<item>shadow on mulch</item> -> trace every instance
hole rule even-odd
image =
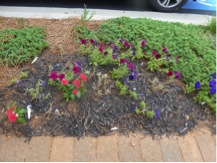
[[[146,110],[158,110],[160,118],[149,118],[143,115],[137,115],[133,109],[137,102],[127,95],[123,96],[118,96],[118,91],[115,87],[115,82],[110,77],[99,82],[99,74],[108,74],[112,67],[106,66],[97,67],[94,71],[94,67],[89,65],[89,59],[76,53],[72,55],[42,55],[35,63],[24,69],[25,72],[28,72],[28,77],[22,81],[19,85],[15,84],[6,87],[0,90],[0,102],[3,107],[0,110],[0,133],[29,137],[44,135],[59,136],[61,135],[78,137],[87,136],[94,136],[107,135],[117,131],[124,135],[130,132],[138,132],[144,134],[165,135],[177,134],[184,135],[196,127],[199,122],[203,121],[215,132],[215,117],[210,113],[209,109],[194,102],[192,97],[184,93],[179,83],[182,83],[175,79],[171,83],[166,76],[147,71],[144,60],[134,61],[138,74],[138,79],[130,83],[130,89],[136,91],[139,95],[139,99],[146,101]],[[78,100],[72,101],[66,103],[61,92],[56,88],[49,85],[43,86],[38,98],[33,101],[27,90],[35,87],[39,80],[48,82],[49,68],[50,66],[54,67],[59,71],[63,69],[69,69],[70,66],[75,64],[79,60],[83,67],[83,71],[90,71],[89,79],[86,87],[87,91],[85,95]],[[12,124],[8,122],[6,112],[5,114],[6,107],[11,101],[15,101],[19,106],[26,107],[31,103],[33,112],[31,119],[24,124]]]

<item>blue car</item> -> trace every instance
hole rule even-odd
[[[184,6],[189,0],[150,0],[150,3],[155,10],[162,12],[175,12],[182,8],[182,6]],[[195,0],[190,0],[192,1],[197,1]]]

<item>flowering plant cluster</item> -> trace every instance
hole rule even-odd
[[[87,81],[88,80],[86,75],[84,73],[80,73],[81,69],[82,69],[81,65],[79,61],[78,60],[76,64],[71,70],[64,72],[59,72],[52,70],[49,75],[49,79],[48,84],[53,86],[57,86],[59,90],[61,90],[63,91],[63,95],[67,103],[70,99],[73,100],[76,98],[80,98],[85,92],[85,84]]]
[[[8,118],[9,122],[13,123],[17,122],[22,123],[26,122],[25,118],[24,116],[27,111],[26,109],[22,108],[19,107],[15,105],[15,102],[14,104],[8,107],[6,111]]]

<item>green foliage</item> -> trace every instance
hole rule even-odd
[[[141,101],[140,104],[140,108],[145,109],[146,107],[146,105],[144,101]]]
[[[117,79],[123,78],[123,77],[127,76],[129,72],[127,66],[126,65],[122,65],[120,66],[116,69],[112,69],[114,70],[112,72],[111,70],[112,78]]]
[[[147,111],[146,114],[146,116],[150,118],[154,118],[155,114],[154,111]]]
[[[16,19],[17,23],[17,24],[19,27],[21,29],[25,27],[25,22],[24,18],[18,18]]]
[[[33,88],[27,89],[27,92],[29,92],[31,97],[32,97],[32,100],[34,100],[38,99],[39,95],[42,90],[41,83],[42,85],[42,81],[40,79],[37,83],[35,88]]]
[[[212,31],[210,32],[214,34],[216,33],[216,17],[213,17],[209,23],[208,26],[208,30]]]
[[[16,83],[18,80],[23,79],[28,77],[28,72],[21,72],[18,76],[17,78],[13,78],[12,81],[12,83]]]
[[[135,111],[137,115],[142,114],[142,112],[140,108],[136,107]]]
[[[96,14],[95,11],[91,12],[89,16],[89,10],[87,10],[87,6],[88,5],[84,4],[84,11],[82,15],[81,16],[82,24],[83,24],[92,19],[95,14]]]
[[[136,92],[134,91],[129,90],[130,97],[131,97],[135,100],[139,99],[138,98],[138,96]]]
[[[116,83],[116,87],[120,90],[119,95],[126,95],[128,92],[128,86],[126,85],[124,85],[119,81],[117,79]]]
[[[216,36],[207,31],[207,28],[203,26],[193,25],[192,24],[188,25],[177,23],[165,22],[142,18],[138,18],[120,17],[121,18],[110,19],[101,24],[97,30],[91,30],[86,27],[80,26],[76,27],[78,38],[94,39],[98,42],[102,42],[109,44],[111,40],[117,44],[120,50],[121,45],[116,43],[121,37],[128,41],[130,44],[134,45],[138,56],[132,56],[132,51],[128,51],[126,56],[130,57],[131,54],[132,59],[137,59],[142,58],[142,54],[147,59],[148,70],[164,73],[168,72],[169,70],[174,72],[179,71],[182,76],[182,80],[187,86],[186,93],[194,93],[197,101],[203,100],[215,113],[215,95],[209,95],[209,84],[204,85],[205,89],[200,89],[198,92],[193,89],[195,82],[200,81],[208,81],[210,73],[216,74]],[[208,28],[215,34],[216,29],[216,18],[213,18]],[[154,49],[163,56],[160,59],[156,60],[150,51]],[[164,45],[171,56],[168,63],[166,59],[166,54],[162,52],[162,48]],[[146,49],[141,49],[139,44],[142,40],[146,40]],[[175,57],[179,58],[179,62],[176,62]],[[145,51],[145,56],[143,53]],[[199,95],[198,93],[202,91]]]
[[[2,63],[11,65],[15,65],[20,64],[20,63],[29,61],[36,56],[41,53],[44,48],[48,47],[48,43],[44,40],[42,39],[45,37],[45,33],[43,28],[35,27],[31,27],[29,28],[24,28],[19,30],[17,29],[11,29],[1,30],[0,33],[0,58]]]

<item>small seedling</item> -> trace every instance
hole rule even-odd
[[[35,88],[27,89],[27,90],[30,94],[32,98],[32,100],[36,100],[39,96],[39,94],[42,89],[41,85],[42,83],[41,79],[40,81],[39,79],[38,83],[37,83]]]
[[[152,118],[156,115],[155,114],[154,111],[147,111],[146,113],[147,117]]]
[[[81,16],[82,24],[84,24],[88,21],[92,19],[95,14],[96,14],[95,11],[91,12],[89,16],[89,12],[91,11],[87,10],[87,6],[88,5],[84,4],[84,11],[82,15]]]

